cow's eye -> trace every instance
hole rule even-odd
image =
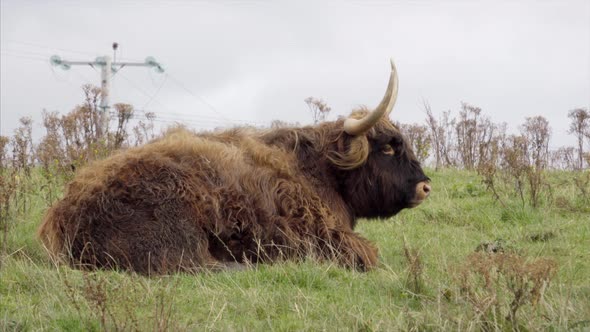
[[[382,147],[382,152],[387,155],[394,155],[395,153],[395,152],[391,145],[387,144]]]

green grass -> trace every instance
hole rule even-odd
[[[362,273],[312,261],[257,266],[247,270],[147,278],[127,273],[111,272],[85,273],[51,263],[35,239],[35,231],[47,206],[41,192],[29,194],[30,207],[26,213],[14,214],[8,239],[9,254],[0,269],[0,330],[61,330],[66,331],[95,330],[279,330],[349,330],[372,331],[413,330],[479,330],[491,327],[484,320],[495,320],[493,327],[503,329],[518,328],[522,330],[590,330],[590,213],[569,180],[574,173],[562,172],[551,174],[553,196],[562,199],[561,204],[546,204],[536,210],[522,204],[518,199],[509,200],[506,208],[495,202],[475,174],[463,171],[447,170],[440,172],[429,172],[433,180],[434,193],[427,202],[415,209],[407,210],[388,220],[361,220],[357,230],[379,246],[382,265],[373,271]],[[506,249],[530,260],[546,257],[557,261],[558,269],[540,301],[534,305],[526,304],[519,310],[517,322],[513,326],[505,320],[506,310],[511,300],[507,282],[498,278],[498,304],[492,316],[480,316],[467,297],[463,296],[457,276],[467,257],[482,243],[500,240]],[[410,283],[409,263],[404,253],[404,243],[418,252],[423,268],[418,289]]]

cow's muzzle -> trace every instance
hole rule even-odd
[[[429,196],[432,189],[431,185],[430,185],[429,181],[421,181],[423,182],[419,182],[416,186],[416,191],[415,196],[411,203],[410,202],[411,207],[414,207],[420,204]]]

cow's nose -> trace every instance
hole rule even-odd
[[[422,200],[426,199],[429,195],[432,189],[428,182],[424,181],[419,183],[418,182],[416,189],[416,195],[418,200]]]

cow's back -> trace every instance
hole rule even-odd
[[[327,225],[337,222],[298,169],[292,154],[260,143],[255,136],[236,130],[221,134],[196,135],[187,131],[179,130],[147,145],[122,151],[107,159],[95,162],[82,169],[68,186],[65,197],[49,209],[38,233],[53,256],[63,258],[71,265],[82,267],[115,267],[133,270],[142,273],[161,273],[181,269],[188,270],[215,265],[221,261],[273,259],[278,255],[294,255],[308,244],[301,236],[319,233]],[[260,256],[260,243],[276,244]]]

